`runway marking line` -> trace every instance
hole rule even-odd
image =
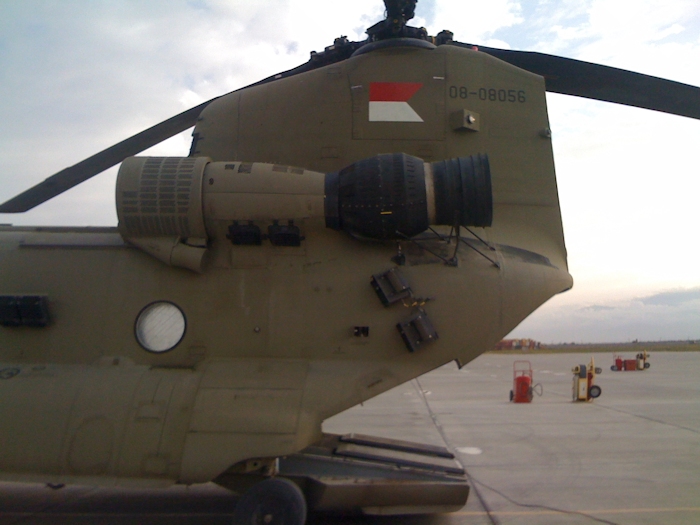
[[[650,508],[628,509],[609,509],[579,510],[567,510],[563,509],[560,511],[549,510],[529,511],[491,511],[490,514],[494,515],[513,516],[550,515],[556,515],[564,513],[595,514],[625,514],[648,513],[692,512],[700,512],[700,507],[677,507],[675,508]],[[445,515],[473,516],[483,516],[489,514],[483,511],[459,511]]]

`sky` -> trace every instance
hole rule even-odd
[[[363,41],[365,29],[384,17],[382,0],[356,0],[348,3],[323,0],[25,0],[0,0],[0,202],[98,151],[201,102],[306,62],[312,50],[320,51],[340,35]],[[549,93],[547,99],[566,242],[575,288],[550,300],[521,324],[510,336],[529,337],[545,342],[621,342],[635,340],[700,339],[700,120]],[[538,51],[609,65],[700,86],[700,3],[695,0],[492,0],[486,3],[461,0],[419,0],[413,25],[426,27],[431,35],[448,28],[459,41],[501,48]],[[115,225],[114,188],[117,168],[112,169],[25,214],[0,214],[0,223],[43,225]],[[189,130],[145,152],[152,155],[187,156],[191,139]]]

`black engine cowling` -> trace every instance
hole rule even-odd
[[[383,240],[411,237],[426,230],[429,225],[456,225],[484,227],[492,224],[493,204],[488,156],[481,154],[425,164],[421,159],[404,154],[383,154],[351,164],[338,172],[327,174],[325,182],[325,211],[327,227],[344,231],[357,236]]]

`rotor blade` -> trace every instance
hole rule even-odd
[[[606,66],[542,53],[505,50],[478,46],[479,51],[489,54],[506,62],[544,77],[547,91],[633,106],[692,118],[700,119],[700,88],[660,78]],[[476,46],[452,41],[452,45],[471,48]]]
[[[162,122],[108,148],[72,166],[60,171],[38,184],[0,205],[0,213],[17,213],[24,212],[60,194],[111,167],[119,163],[127,157],[135,155],[146,149],[167,139],[195,125],[197,118],[201,112],[214,98]]]

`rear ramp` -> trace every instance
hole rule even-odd
[[[279,459],[279,475],[295,481],[302,489],[306,497],[309,511],[357,513],[372,515],[387,515],[437,513],[457,511],[466,505],[469,489],[464,468],[446,448],[356,434],[337,435],[325,433],[322,440],[298,453]]]

